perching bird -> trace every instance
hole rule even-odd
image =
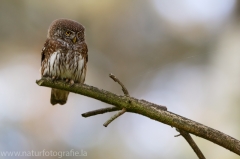
[[[87,69],[88,55],[88,49],[86,43],[85,44],[84,27],[76,21],[65,19],[58,19],[53,21],[50,26],[48,30],[47,39],[42,50],[41,56],[41,73],[42,77],[50,77],[54,80],[59,79],[65,80],[66,82],[70,82],[70,84],[79,83],[84,83]],[[50,101],[52,105],[58,104],[62,105],[66,103],[69,93],[68,91],[61,90],[52,88],[51,93],[51,97]]]

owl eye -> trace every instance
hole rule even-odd
[[[70,31],[66,31],[65,34],[66,36],[70,36],[71,34],[71,32]]]

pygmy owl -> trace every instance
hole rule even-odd
[[[66,82],[70,82],[70,84],[79,83],[84,83],[87,69],[88,55],[88,50],[87,46],[85,42],[84,31],[84,27],[76,21],[65,19],[59,19],[52,22],[48,30],[47,39],[42,50],[41,57],[41,73],[42,77],[50,77],[54,80],[59,79],[65,80]],[[66,103],[69,93],[68,91],[61,90],[52,88],[51,93],[51,97],[50,101],[52,105],[58,104],[62,105]]]

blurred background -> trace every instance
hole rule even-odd
[[[0,120],[0,151],[43,151],[69,151],[73,148],[76,152],[83,150],[87,152],[87,157],[69,157],[73,158],[126,159],[134,158],[143,159],[147,158],[190,159],[197,157],[186,141],[181,137],[174,138],[178,133],[171,127],[136,114],[127,113],[116,120],[106,128],[101,125],[115,113],[100,115],[89,118],[83,118],[81,114],[88,111],[110,106],[94,99],[71,93],[65,106],[50,106],[50,89],[46,87],[40,87],[34,82],[41,77],[39,72],[41,55],[41,50],[46,39],[48,27],[53,20],[60,18],[74,19],[86,27],[86,39],[89,50],[89,58],[86,84],[101,88],[122,95],[120,86],[107,76],[112,72],[123,82],[130,92],[131,96],[158,104],[167,106],[168,110],[223,132],[235,138],[240,139],[240,48],[240,2],[235,0],[194,0],[170,0],[131,0],[114,1],[110,0],[74,0],[70,1],[62,0],[43,1],[25,0],[0,0]],[[192,135],[202,151],[207,158],[230,159],[240,158],[235,154],[210,142]],[[39,158],[53,159],[59,157],[53,156]]]

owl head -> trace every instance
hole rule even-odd
[[[48,30],[48,33],[47,38],[58,40],[62,40],[67,43],[72,44],[78,43],[84,41],[84,30],[85,30],[83,26],[77,22],[72,20],[66,19],[58,19],[54,21],[53,21],[50,26]]]

